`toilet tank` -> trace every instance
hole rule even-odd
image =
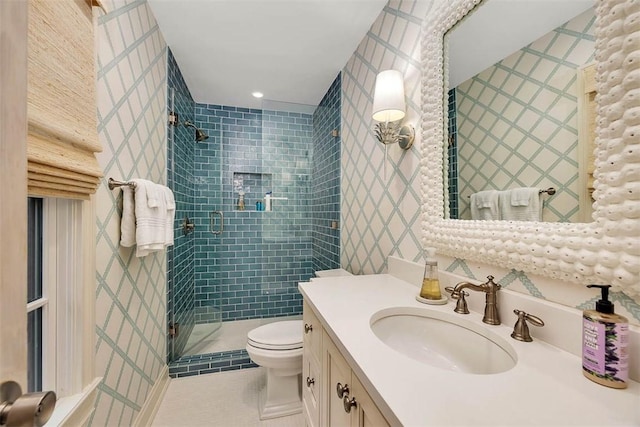
[[[315,276],[319,278],[331,277],[344,276],[352,276],[352,274],[346,270],[339,268],[340,269],[335,269],[325,270],[315,271]]]

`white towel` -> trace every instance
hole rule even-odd
[[[499,198],[500,210],[500,215],[503,220],[522,221],[542,221],[542,204],[540,196],[537,189],[533,189],[536,191],[531,192],[526,206],[521,205],[513,206],[511,202],[512,198],[513,190],[508,190],[500,192]]]
[[[154,208],[159,207],[161,199],[166,200],[164,193],[163,186],[154,183],[150,181],[146,181],[146,182],[154,185],[147,185],[146,191],[146,195],[147,205],[150,208]]]
[[[482,191],[472,194],[470,200],[471,216],[473,220],[496,220],[500,219],[500,213],[498,201],[498,191],[492,190],[485,191]]]
[[[123,201],[123,208],[121,222],[121,234],[120,245],[124,247],[131,247],[136,244],[136,219],[135,214],[134,191],[130,186],[126,185],[122,187]]]
[[[516,188],[511,190],[510,203],[511,206],[528,206],[530,202],[533,198],[539,198],[539,188]]]
[[[120,244],[124,247],[130,247],[136,245],[136,257],[142,257],[152,252],[161,250],[174,244],[174,222],[176,205],[173,193],[169,188],[143,179],[134,179],[135,190],[128,186],[123,186],[123,210],[121,222],[121,237]]]
[[[165,233],[165,239],[164,246],[172,246],[174,243],[174,226],[175,212],[176,208],[174,195],[172,191],[167,187],[163,187],[166,206],[167,212],[166,218]]]

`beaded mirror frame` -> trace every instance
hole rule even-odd
[[[445,34],[482,0],[447,0],[424,22],[422,30],[422,116],[421,189],[423,197],[422,218],[423,246],[435,247],[439,253],[458,258],[479,261],[538,275],[578,283],[606,283],[634,298],[640,297],[640,0],[599,0],[595,6],[596,17],[597,105],[597,132],[595,154],[595,181],[593,222],[580,224],[533,222],[453,220],[445,218],[443,163],[445,132],[444,127],[447,117],[443,88],[448,87],[448,78],[444,71],[448,60]]]

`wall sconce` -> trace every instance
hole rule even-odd
[[[401,72],[394,70],[387,70],[379,73],[376,78],[374,96],[372,117],[377,123],[374,131],[377,139],[385,145],[385,153],[387,144],[398,143],[402,149],[407,150],[412,146],[415,136],[415,129],[411,124],[402,126],[402,120],[405,116],[405,101],[403,76]]]

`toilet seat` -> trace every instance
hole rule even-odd
[[[256,348],[268,350],[292,350],[302,348],[302,323],[299,319],[294,321],[281,321],[263,325],[250,331],[247,336],[248,340],[248,344]]]

